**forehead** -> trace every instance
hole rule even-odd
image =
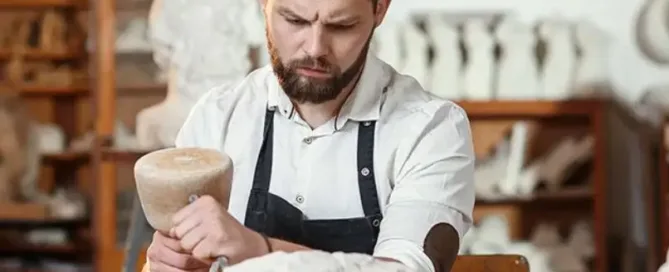
[[[370,4],[370,0],[273,0],[274,3],[273,8],[276,10],[283,10],[287,9],[302,16],[309,17],[309,19],[330,18],[361,15],[372,11],[372,5]]]

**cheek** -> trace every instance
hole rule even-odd
[[[302,37],[303,34],[298,31],[296,31],[294,27],[284,24],[286,23],[277,22],[270,28],[270,32],[271,36],[274,46],[282,60],[291,59],[300,52],[300,48],[303,40]]]
[[[359,56],[368,39],[368,36],[358,35],[343,35],[339,36],[334,36],[336,42],[332,42],[333,52],[338,62],[339,67],[344,70],[352,65]]]

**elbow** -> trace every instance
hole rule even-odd
[[[429,230],[424,242],[424,252],[432,263],[435,272],[446,272],[450,271],[457,257],[458,251],[459,251],[460,241],[459,235],[457,231],[452,225],[445,223],[438,223]]]

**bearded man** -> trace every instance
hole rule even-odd
[[[212,258],[225,257],[232,264],[277,251],[315,250],[366,253],[384,261],[399,262],[417,271],[449,271],[457,254],[460,240],[472,223],[474,154],[469,123],[465,112],[454,103],[431,95],[423,89],[415,79],[401,74],[368,52],[374,30],[382,23],[391,0],[260,0],[264,11],[271,64],[252,72],[233,89],[215,88],[203,96],[193,108],[176,141],[176,147],[202,147],[218,149],[229,155],[234,163],[234,175],[229,209],[225,210],[211,197],[203,196],[174,215],[175,228],[169,233],[156,232],[148,252],[148,263],[151,271],[207,271]]]

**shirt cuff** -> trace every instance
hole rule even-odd
[[[413,271],[422,272],[435,272],[432,262],[423,251],[423,247],[419,247],[414,243],[404,240],[387,240],[376,245],[373,257],[382,257],[396,260],[408,267]]]

